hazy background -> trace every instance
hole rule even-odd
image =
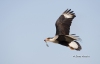
[[[99,43],[100,37],[100,1],[98,0],[47,0],[49,1],[45,0],[0,0],[0,64],[100,64],[100,41]],[[69,33],[74,33],[81,37],[82,41],[82,42],[79,43],[82,45],[83,49],[80,51],[73,51],[71,50],[67,47],[62,46],[58,44],[48,43],[49,45],[49,47],[47,47],[44,41],[45,38],[54,36],[56,31],[55,27],[55,23],[56,21],[63,11],[64,11],[68,8],[71,8],[76,14],[77,17],[74,19],[71,28],[71,32]],[[89,56],[91,57],[80,58],[72,57],[77,55],[81,55],[80,56],[86,55],[84,56]]]

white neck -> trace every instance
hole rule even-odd
[[[57,43],[59,41],[55,40],[59,37],[58,36],[57,34],[54,38],[48,40],[51,42]]]
[[[53,38],[48,40],[51,42],[54,42],[56,40]]]
[[[58,41],[54,39],[49,39],[49,42],[58,43]]]

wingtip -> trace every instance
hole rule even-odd
[[[65,13],[69,13],[67,12],[71,11],[71,9],[67,9],[63,12]]]
[[[72,18],[76,17],[75,13],[72,12],[75,12],[70,10],[72,9],[66,9],[63,13],[63,15],[67,18]]]

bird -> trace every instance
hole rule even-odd
[[[82,46],[80,45],[78,41],[82,39],[78,36],[75,35],[77,34],[70,34],[70,27],[74,18],[76,17],[76,15],[73,10],[72,12],[71,9],[66,9],[60,16],[56,21],[55,25],[56,29],[56,33],[54,37],[49,37],[43,40],[46,42],[47,46],[48,46],[47,42],[51,42],[62,45],[63,46],[69,47],[71,50],[75,50],[78,51],[82,50]]]

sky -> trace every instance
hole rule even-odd
[[[0,0],[0,64],[100,64],[100,45],[99,41],[100,37],[100,28],[99,30],[100,24],[100,6],[100,1],[98,0],[56,0],[33,0]],[[44,41],[45,38],[55,36],[56,29],[55,27],[55,23],[58,18],[67,8],[70,9],[75,12],[76,16],[73,21],[70,32],[71,34],[75,34],[81,38],[83,40],[80,43],[82,47],[82,50],[80,51],[71,50],[67,47],[61,45],[48,42],[49,47],[47,47]],[[82,57],[83,56],[89,56],[87,57]],[[80,56],[82,56],[81,57],[77,57]]]

